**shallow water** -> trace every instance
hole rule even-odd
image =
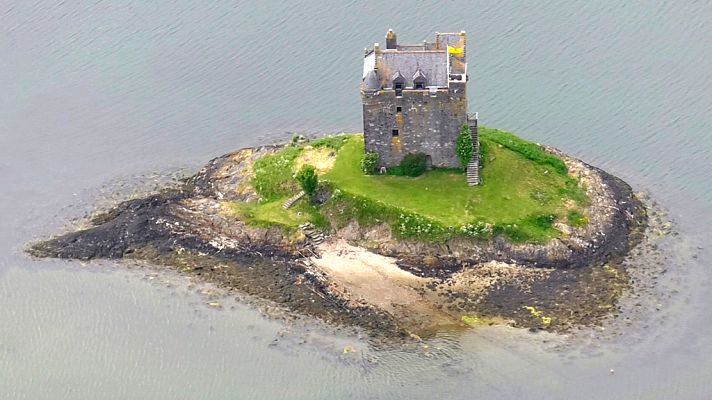
[[[145,2],[0,2],[0,333],[0,399],[179,398],[511,398],[700,399],[712,394],[712,347],[708,267],[712,253],[704,240],[712,234],[712,171],[709,160],[712,155],[712,4],[663,2],[652,7],[622,3],[548,2],[533,7],[517,2],[460,2],[404,3],[394,12],[383,12],[383,3],[259,2],[205,5],[180,0]],[[272,319],[258,307],[221,298],[222,310],[207,305],[211,297],[177,276],[111,264],[31,260],[21,252],[26,242],[57,232],[110,194],[125,196],[182,167],[193,171],[209,158],[240,147],[289,138],[292,132],[317,133],[360,130],[359,82],[363,47],[379,41],[390,26],[404,43],[428,39],[434,30],[468,31],[471,112],[478,110],[483,124],[513,131],[533,140],[550,144],[611,172],[653,196],[669,213],[679,235],[665,239],[659,255],[646,255],[640,271],[660,275],[652,289],[647,283],[622,303],[630,324],[619,318],[600,330],[584,331],[565,337],[495,327],[447,334],[411,346],[375,347],[351,330],[334,331],[313,321]],[[346,345],[356,350],[343,355]]]

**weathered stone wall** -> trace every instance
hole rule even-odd
[[[397,166],[406,154],[421,152],[431,157],[432,165],[438,167],[459,167],[459,162],[455,152],[455,142],[461,128],[467,121],[467,101],[464,83],[451,83],[450,89],[441,89],[432,94],[427,90],[404,89],[401,97],[396,97],[394,90],[383,90],[373,93],[362,93],[364,126],[365,150],[379,153],[381,166]],[[393,136],[393,129],[398,129],[398,136]],[[401,107],[401,112],[397,112],[397,107]]]

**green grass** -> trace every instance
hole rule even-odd
[[[487,140],[498,144],[513,151],[534,162],[541,165],[547,165],[556,171],[562,174],[566,174],[567,170],[565,163],[561,159],[542,150],[540,146],[534,143],[522,139],[508,132],[490,128],[480,127],[478,131],[480,138],[485,137]]]
[[[270,202],[284,197],[288,197],[297,192],[299,186],[293,178],[294,173],[293,169],[294,161],[300,154],[306,145],[309,145],[316,148],[325,147],[335,150],[339,150],[353,135],[336,135],[322,137],[305,144],[288,146],[274,154],[264,156],[255,161],[253,167],[254,175],[251,181],[252,185],[258,193],[262,196],[263,202]]]
[[[341,135],[327,136],[313,140],[308,144],[315,148],[322,147],[327,147],[335,150],[339,150],[349,139],[352,136],[343,134]]]
[[[290,209],[285,210],[281,206],[287,198],[284,198],[273,201],[264,203],[250,202],[252,203],[238,202],[234,202],[228,203],[229,210],[249,224],[264,227],[273,225],[277,225],[287,229],[297,228],[299,224],[310,222],[319,227],[325,227],[328,223],[315,207],[309,204],[307,200],[303,199],[294,204]]]
[[[587,225],[589,221],[588,217],[584,216],[580,212],[576,211],[571,211],[568,215],[568,219],[569,223],[571,226],[580,228],[585,226]]]
[[[361,137],[356,136],[345,145],[339,153],[334,168],[324,176],[337,187],[349,193],[374,199],[388,205],[410,210],[446,225],[456,226],[467,222],[481,220],[489,222],[514,222],[535,214],[555,214],[561,204],[560,191],[566,188],[566,177],[558,174],[544,174],[545,167],[531,163],[516,153],[497,146],[489,146],[489,158],[482,172],[483,185],[474,187],[467,186],[464,173],[453,170],[432,170],[419,177],[364,175],[359,171],[358,161],[363,151],[363,142]],[[541,201],[534,197],[534,193],[542,193]]]
[[[293,178],[293,173],[292,169],[294,160],[301,152],[304,148],[298,147],[288,146],[274,154],[266,155],[256,160],[253,166],[254,175],[251,182],[257,193],[261,195],[264,202],[271,202],[280,198],[289,196],[299,191],[299,186]]]
[[[241,217],[257,224],[276,224],[286,227],[296,227],[299,223],[310,221],[320,226],[328,226],[327,218],[338,225],[354,220],[367,226],[387,222],[396,236],[431,241],[440,241],[458,235],[488,240],[492,235],[503,234],[515,242],[542,242],[562,234],[551,226],[557,220],[580,224],[580,210],[588,201],[584,190],[567,174],[562,160],[545,152],[537,145],[506,132],[480,127],[482,185],[473,187],[467,186],[464,172],[456,169],[434,169],[418,177],[383,175],[364,175],[360,169],[360,161],[364,150],[363,137],[359,135],[339,135],[315,140],[310,145],[329,147],[338,151],[335,166],[321,178],[333,188],[335,195],[323,206],[318,208],[303,200],[289,210],[282,210],[281,203],[300,189],[292,176],[293,161],[302,150],[302,146],[286,147],[276,154],[263,157],[255,162],[252,184],[263,199],[261,204],[246,204],[236,203],[231,206]]]
[[[340,189],[335,189],[332,197],[321,209],[321,213],[334,223],[336,228],[341,228],[354,219],[362,226],[371,226],[383,223],[387,223],[396,237],[403,238],[415,238],[427,241],[441,241],[453,236],[454,232],[435,221],[406,209],[397,207],[366,197],[345,192]]]
[[[279,225],[286,228],[296,227],[301,223],[308,222],[308,215],[303,214],[300,216],[294,208],[286,210],[282,208],[283,198],[275,201],[264,203],[250,202],[252,203],[236,202],[229,203],[229,206],[232,211],[247,222],[259,226]]]

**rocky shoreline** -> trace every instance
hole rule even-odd
[[[316,244],[304,231],[288,231],[278,226],[253,227],[224,211],[226,201],[257,201],[258,196],[248,183],[253,161],[282,148],[278,145],[244,149],[215,159],[178,188],[163,191],[144,198],[127,201],[92,219],[90,228],[65,234],[31,246],[28,252],[35,256],[89,260],[98,258],[146,260],[213,283],[281,304],[296,312],[312,315],[334,323],[360,326],[382,336],[424,334],[443,328],[486,323],[504,323],[524,327],[565,331],[580,325],[595,325],[615,310],[615,301],[628,281],[621,261],[640,240],[647,221],[645,209],[624,181],[551,148],[547,150],[563,158],[571,174],[584,184],[591,201],[586,210],[590,222],[583,228],[557,227],[567,235],[544,244],[514,244],[499,236],[487,242],[455,238],[439,244],[395,239],[387,226],[361,227],[355,221],[338,230],[323,233],[327,240]]]

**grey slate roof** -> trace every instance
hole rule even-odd
[[[419,67],[413,76],[413,80],[414,82],[419,79],[424,80],[427,82],[427,77]]]
[[[368,91],[376,91],[380,89],[380,83],[376,71],[372,70],[369,70],[364,79],[364,89]]]
[[[397,50],[386,50],[379,53],[376,59],[376,66],[381,84],[385,88],[392,88],[392,83],[393,77],[398,71],[405,79],[407,88],[413,86],[413,77],[419,68],[427,78],[426,86],[448,87],[447,64],[447,52],[443,50],[417,51]]]
[[[401,70],[396,70],[396,72],[391,75],[391,80],[392,82],[396,82],[399,79],[405,81],[405,78],[400,71]]]

